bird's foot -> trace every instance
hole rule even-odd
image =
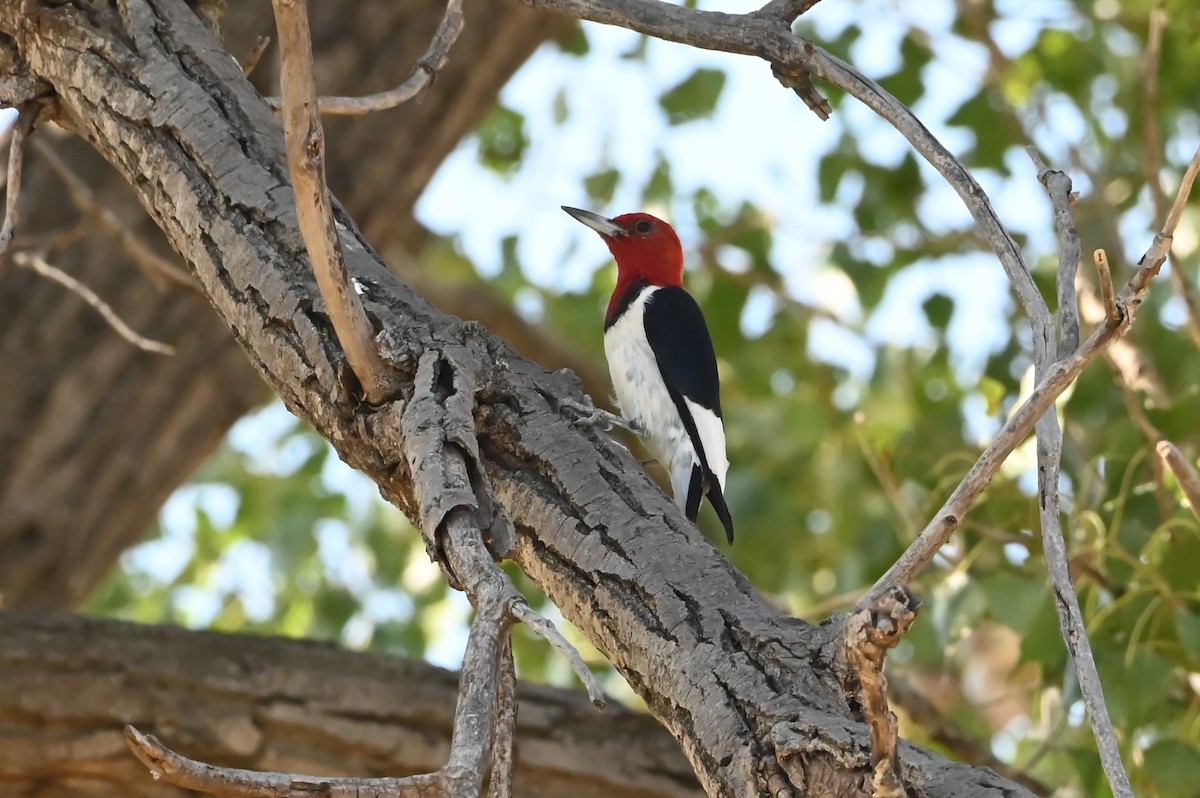
[[[579,414],[573,423],[580,425],[598,426],[607,431],[617,426],[640,435],[641,431],[639,425],[618,415],[597,407],[590,403],[580,402],[569,399],[560,399],[559,403],[561,408],[567,409]]]

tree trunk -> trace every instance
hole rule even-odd
[[[861,708],[843,692],[834,625],[814,627],[773,610],[656,486],[626,451],[594,429],[580,428],[561,407],[561,398],[583,399],[572,379],[537,367],[482,329],[440,314],[387,271],[347,216],[340,214],[348,269],[364,290],[363,302],[380,327],[379,353],[405,377],[403,395],[377,408],[363,407],[320,300],[300,237],[277,121],[192,14],[174,0],[126,0],[106,14],[62,6],[28,12],[22,0],[0,0],[0,28],[16,45],[15,59],[55,89],[60,119],[83,134],[128,179],[267,381],[289,406],[334,443],[343,459],[377,481],[384,496],[415,517],[414,466],[427,486],[442,450],[464,460],[475,479],[465,491],[425,499],[450,512],[474,512],[494,496],[517,530],[513,559],[611,660],[678,741],[709,795],[806,794],[865,797],[871,790],[871,747]],[[907,745],[901,747],[901,772],[915,793],[935,798],[1031,794],[987,769],[962,766]],[[430,522],[423,530],[432,538],[442,524]],[[444,414],[420,415],[441,401]]]
[[[0,793],[55,798],[97,797],[168,798],[192,794],[153,780],[124,744],[123,726],[130,723],[163,736],[193,754],[243,768],[286,770],[321,775],[403,775],[434,771],[446,760],[459,675],[416,661],[291,640],[214,634],[64,616],[0,613]],[[599,714],[579,692],[521,685],[515,783],[525,798],[683,798],[702,794],[675,741],[650,717],[615,707]]]
[[[114,333],[93,310],[63,288],[10,265],[0,280],[0,435],[0,607],[63,608],[76,607],[108,571],[120,553],[144,534],[165,498],[214,450],[233,421],[271,395],[203,296],[141,274],[113,236],[93,229],[77,245],[51,254],[52,262],[94,289],[135,331],[177,347],[173,358],[139,351]],[[440,162],[491,107],[500,88],[540,43],[567,30],[570,20],[491,0],[467,3],[468,25],[449,64],[426,95],[396,111],[330,122],[330,177],[381,248],[414,250],[422,238],[412,216],[413,205]],[[365,0],[348,13],[342,3],[314,3],[313,22],[323,89],[340,93],[375,91],[401,81],[424,50],[444,8],[435,0]],[[129,229],[176,260],[142,210],[127,182],[81,141],[68,139],[51,142],[58,155]],[[62,231],[80,218],[58,178],[35,151],[27,157],[19,234],[24,241]],[[505,331],[534,356],[557,367],[579,363],[579,356],[537,334],[484,291],[431,289],[450,312],[503,324]],[[269,1],[231,2],[223,25],[231,53],[245,54],[257,35],[275,34]],[[275,52],[272,46],[259,68],[261,91],[272,92]],[[603,378],[588,368],[593,384]]]

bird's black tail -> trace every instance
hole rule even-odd
[[[719,482],[713,474],[708,474],[706,479],[701,465],[696,463],[693,467],[684,508],[686,517],[694,523],[697,518],[702,497],[706,494],[713,507],[722,523],[727,535],[728,542],[732,545],[734,538],[734,532],[732,519],[723,495]]]
[[[708,498],[722,523],[727,535],[728,542],[732,544],[734,540],[734,531],[732,519],[723,494],[721,487],[715,478],[713,477],[707,493]]]

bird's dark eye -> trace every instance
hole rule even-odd
[[[652,224],[646,220],[641,220],[636,223],[634,229],[639,234],[644,235],[650,233],[652,229]]]

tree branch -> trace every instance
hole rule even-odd
[[[1052,407],[1036,423],[1040,518],[1044,552],[1053,591],[1061,635],[1071,656],[1107,780],[1116,798],[1133,798],[1133,791],[1120,756],[1120,750],[1104,698],[1103,689],[1070,571],[1070,561],[1061,520],[1060,474],[1063,440],[1057,414]],[[1059,318],[1063,336],[1062,349],[1043,343],[1034,348],[1034,376],[1040,380],[1061,355],[1075,351],[1070,345],[1072,328],[1077,342],[1079,321],[1075,281],[1080,253],[1079,239],[1069,207],[1072,200],[1072,182],[1065,173],[1048,169],[1034,147],[1027,149],[1054,209],[1054,222],[1060,242],[1060,260],[1057,276],[1060,301]]]
[[[432,85],[438,74],[447,63],[450,50],[464,27],[464,17],[461,0],[447,0],[445,13],[426,52],[419,60],[408,78],[391,90],[361,97],[331,96],[321,96],[318,100],[318,111],[323,114],[355,116],[395,108],[416,97]]]
[[[151,779],[140,761],[131,756],[122,731],[126,723],[170,741],[171,748],[208,761],[250,769],[285,769],[329,776],[350,774],[399,776],[436,771],[448,756],[460,674],[392,654],[350,651],[310,640],[192,631],[169,625],[152,626],[73,615],[0,611],[0,793],[50,798],[115,795],[131,798],[185,798],[185,791]],[[648,715],[616,706],[598,714],[580,692],[521,683],[514,772],[520,794],[557,798],[699,798],[703,795],[675,740]],[[493,752],[507,750],[498,735]]]
[[[0,266],[4,265],[3,260],[14,234],[19,214],[19,206],[25,143],[35,124],[42,107],[40,103],[22,106],[17,120],[11,130],[5,194],[5,208],[3,222],[0,226]]]
[[[1159,440],[1156,444],[1156,451],[1174,475],[1194,514],[1200,516],[1200,475],[1192,464],[1174,444],[1166,440]]]
[[[1182,181],[1172,209],[1148,250],[1139,261],[1139,267],[1116,298],[1117,316],[1106,320],[1079,349],[1050,365],[1027,399],[1011,416],[933,518],[899,559],[876,583],[867,597],[873,598],[891,585],[908,583],[931,561],[961,523],[963,515],[968,512],[1009,454],[1025,439],[1041,415],[1047,411],[1090,361],[1128,331],[1137,309],[1146,295],[1150,280],[1157,275],[1165,259],[1176,226],[1200,166],[1200,149],[1198,149]]]
[[[64,183],[73,203],[86,219],[92,220],[117,241],[133,263],[152,281],[160,288],[169,283],[198,294],[202,293],[192,277],[173,263],[158,254],[123,223],[109,207],[98,200],[83,178],[76,174],[49,144],[40,137],[32,140],[32,146],[37,154]]]
[[[111,328],[132,345],[144,351],[170,356],[175,353],[174,347],[145,337],[132,330],[109,305],[87,286],[64,272],[48,263],[39,255],[19,251],[13,258],[14,263],[66,288],[85,302],[97,312]]]
[[[396,376],[380,356],[374,341],[374,331],[349,277],[335,224],[324,173],[324,135],[316,109],[316,99],[312,76],[312,52],[306,0],[272,0],[279,34],[284,131],[299,224],[331,323],[343,346],[351,369],[361,385],[366,402],[377,405],[394,395],[398,384]]]
[[[396,280],[368,247],[349,218],[342,218],[349,270],[366,291],[361,299],[383,328],[377,339],[383,358],[403,377],[402,400],[364,409],[340,384],[343,353],[312,309],[313,286],[289,207],[276,198],[286,194],[276,121],[233,61],[175,0],[124,0],[108,22],[120,30],[99,29],[74,5],[42,7],[33,25],[19,0],[0,0],[0,30],[17,43],[33,71],[59,90],[63,116],[126,176],[273,387],[293,409],[331,440],[345,461],[377,481],[384,496],[418,519],[435,556],[452,554],[428,510],[455,510],[474,500],[477,531],[494,519],[510,519],[516,530],[512,558],[605,653],[679,741],[708,792],[748,797],[790,783],[850,793],[871,776],[869,730],[856,718],[836,677],[813,664],[827,634],[772,609],[624,451],[595,430],[578,428],[558,407],[562,398],[583,400],[575,382],[538,368],[477,327],[443,317]],[[912,746],[899,746],[904,783],[932,798],[1029,794],[987,770],[955,765]],[[431,494],[410,458],[426,437],[455,447],[467,468],[469,491]],[[430,393],[421,364],[429,357],[456,367],[424,369],[455,403],[453,428],[418,425],[413,402]],[[796,40],[782,26],[726,15],[773,34],[792,49]],[[166,103],[188,111],[171,125],[156,123]],[[492,553],[505,551],[504,529],[491,527]],[[64,49],[85,55],[66,66],[60,59]],[[429,468],[452,460],[435,456]]]
[[[898,750],[899,741],[896,715],[889,709],[887,680],[884,674],[884,665],[887,653],[898,644],[916,619],[921,602],[904,587],[895,587],[868,607],[857,610],[847,618],[842,633],[842,654],[849,668],[847,690],[857,696],[857,703],[870,728],[873,795],[877,798],[904,798],[907,794],[901,779]]]
[[[1158,0],[1150,14],[1146,49],[1143,61],[1143,84],[1141,118],[1144,127],[1143,152],[1146,179],[1154,206],[1156,217],[1163,218],[1167,211],[1167,195],[1163,185],[1163,153],[1158,102],[1159,92],[1158,88],[1163,38],[1167,21],[1166,0]],[[1177,267],[1170,270],[1171,283],[1184,302],[1187,311],[1186,328],[1195,345],[1200,348],[1200,297],[1194,284],[1183,269]]]

